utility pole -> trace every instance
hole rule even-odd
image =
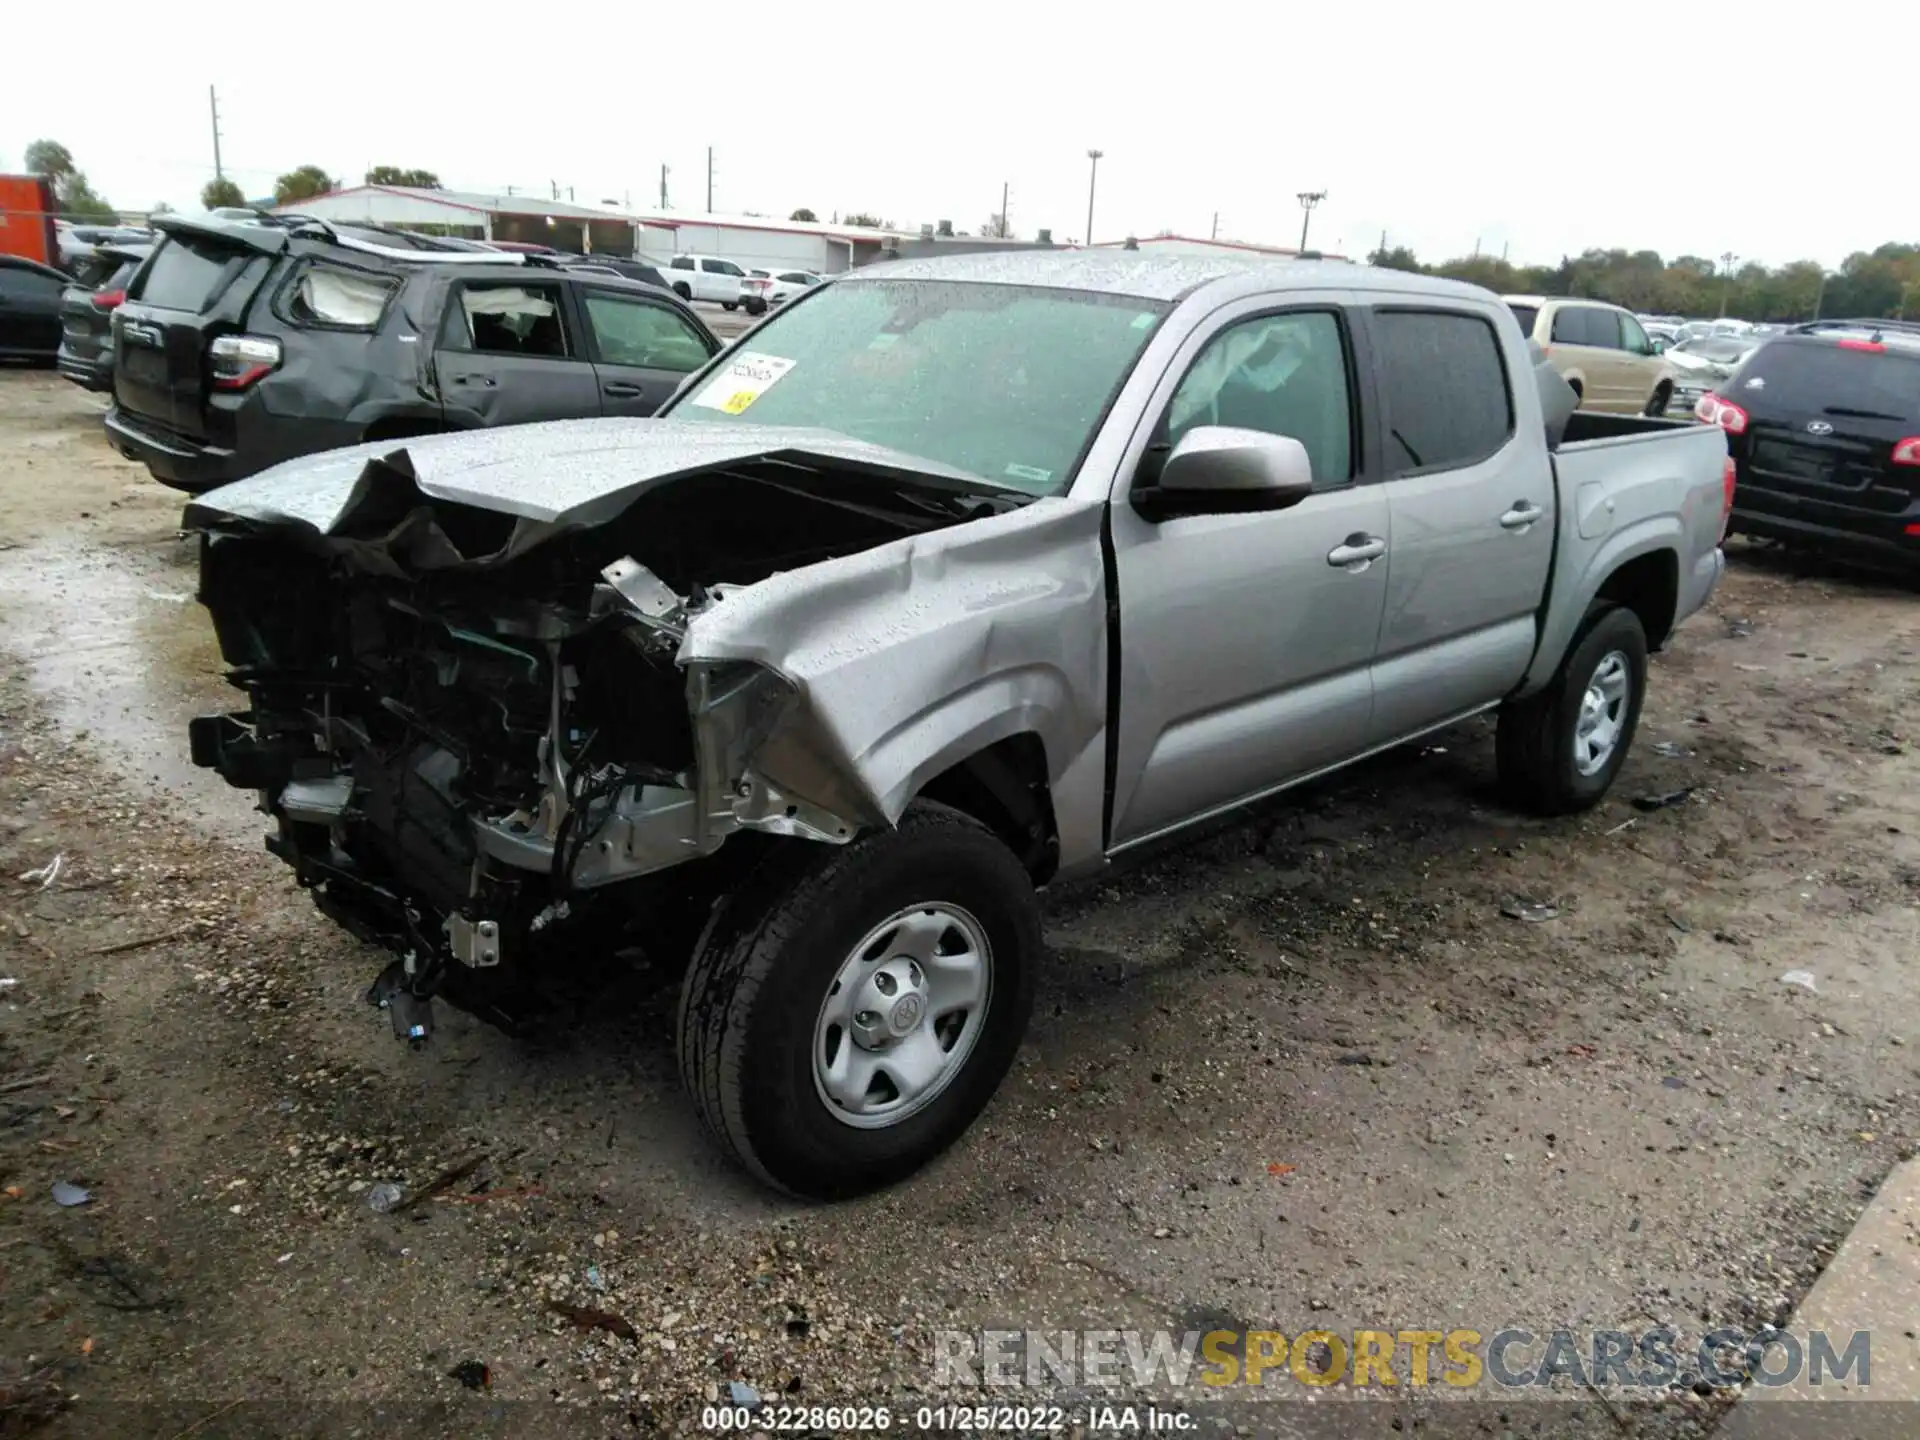
[[[1509,246],[1510,242],[1503,242],[1501,260],[1504,265],[1508,262]]]
[[[1210,235],[1210,239],[1217,240],[1218,236],[1219,220],[1219,212],[1216,210],[1213,214],[1212,225]]]
[[[1723,280],[1720,309],[1719,314],[1721,318],[1726,317],[1734,262],[1738,257],[1732,252],[1725,252],[1720,258],[1725,269]]]
[[[1009,195],[1009,183],[1003,180],[1002,206],[999,215],[998,232],[999,238],[1006,239],[1010,234],[1008,213]]]
[[[1812,319],[1816,321],[1820,319],[1824,300],[1824,292],[1830,274],[1822,264],[1819,285],[1816,296]]]
[[[706,201],[706,213],[710,215],[713,213],[713,149],[710,145],[707,150],[707,178]]]
[[[1385,257],[1387,249],[1387,231],[1383,228],[1380,237],[1379,246],[1375,254]]]
[[[669,166],[663,163],[660,168],[659,206],[662,211],[669,209],[668,190],[668,184]]]
[[[1327,197],[1327,191],[1301,192],[1296,196],[1303,209],[1303,223],[1299,250],[1306,250],[1311,215],[1314,208]]]
[[[220,147],[221,137],[216,89],[210,84],[209,89],[210,113],[211,111],[214,164],[217,180],[224,178]]]
[[[1097,179],[1097,168],[1099,160],[1103,158],[1104,152],[1098,149],[1090,149],[1086,152],[1090,160],[1089,196],[1085,243],[1088,247],[1092,245],[1095,188]]]

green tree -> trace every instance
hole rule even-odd
[[[277,204],[287,205],[328,193],[336,187],[336,182],[322,168],[308,163],[282,175],[275,181],[274,196]]]
[[[93,190],[84,173],[77,166],[70,151],[60,142],[40,138],[28,145],[24,157],[28,172],[43,177],[52,184],[57,208],[62,217],[75,220],[110,221],[118,217],[113,208]]]
[[[789,217],[790,221],[806,223],[817,223],[817,216],[811,209],[803,207],[794,210]]]
[[[1386,268],[1421,274],[1425,268],[1418,260],[1412,250],[1404,246],[1395,246],[1387,249],[1377,249],[1368,256],[1367,263],[1378,268]]]
[[[443,189],[437,173],[423,169],[412,169],[383,165],[373,167],[365,173],[364,182],[369,185],[382,185],[432,189]]]
[[[230,178],[220,177],[208,182],[200,193],[201,206],[208,211],[224,207],[240,207],[246,205],[246,196],[239,186]]]
[[[853,212],[844,217],[841,223],[851,227],[877,228],[885,228],[884,224],[879,218],[865,212]]]

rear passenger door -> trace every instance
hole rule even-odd
[[[576,295],[599,389],[601,414],[651,416],[674,392],[685,375],[705,364],[713,352],[707,341],[668,303],[606,288],[580,286]]]
[[[1385,744],[1500,699],[1525,673],[1535,644],[1535,615],[1544,593],[1554,539],[1552,474],[1541,448],[1518,435],[1509,364],[1492,308],[1404,308],[1383,300],[1365,313],[1378,386],[1392,544],[1374,681],[1371,744]]]
[[[599,384],[566,307],[566,284],[558,280],[523,281],[516,279],[457,280],[448,292],[434,356],[444,411],[450,423],[461,426],[492,426],[599,415]]]

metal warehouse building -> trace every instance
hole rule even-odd
[[[1019,243],[952,235],[948,227],[931,225],[909,230],[670,211],[623,211],[521,195],[496,195],[401,186],[367,185],[337,191],[280,208],[335,221],[358,221],[477,239],[550,245],[561,250],[641,257],[662,264],[678,252],[725,257],[747,268],[800,269],[831,275],[873,261],[890,248],[903,255],[1023,246]]]

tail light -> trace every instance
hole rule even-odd
[[[1884,344],[1876,342],[1853,339],[1842,339],[1837,342],[1838,348],[1842,348],[1873,353],[1885,353],[1886,348]]]
[[[282,358],[281,342],[271,338],[248,335],[227,335],[212,340],[208,351],[213,389],[235,392],[246,389],[277,368]]]
[[[112,311],[125,302],[127,295],[123,287],[122,289],[96,291],[89,297],[91,305],[96,309],[104,312]]]
[[[1893,464],[1905,466],[1920,466],[1920,436],[1913,436],[1901,440],[1894,445],[1891,458]]]
[[[1728,455],[1723,464],[1723,525],[1722,538],[1725,538],[1726,526],[1730,520],[1733,509],[1737,480],[1737,470],[1736,463],[1732,457]]]
[[[1740,435],[1747,430],[1750,416],[1742,407],[1710,391],[1701,397],[1695,408],[1695,417],[1705,423],[1718,425],[1729,434]]]

